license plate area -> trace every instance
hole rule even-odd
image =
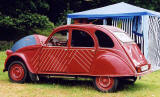
[[[148,68],[148,65],[145,65],[141,67],[141,70],[142,72],[148,70],[149,66]]]

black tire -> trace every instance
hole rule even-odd
[[[8,71],[8,75],[11,82],[22,83],[23,83],[27,80],[28,72],[23,62],[19,61],[15,61],[11,62],[11,64],[9,66]]]
[[[134,84],[136,82],[137,78],[138,77],[132,77],[127,80],[129,84]]]
[[[118,79],[116,78],[109,77],[98,76],[97,78],[96,76],[93,80],[94,87],[99,91],[102,92],[106,93],[104,92],[116,92],[118,84]]]
[[[128,77],[124,78],[120,78],[119,80],[124,84],[134,84],[136,82],[137,78],[138,77]]]

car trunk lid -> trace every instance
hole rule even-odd
[[[147,61],[142,53],[136,43],[124,43],[123,46],[129,57],[134,64],[136,66],[144,64],[147,64]]]

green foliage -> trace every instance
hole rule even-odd
[[[44,29],[48,29],[53,28],[53,23],[49,21],[48,17],[41,15],[34,13],[36,14],[29,13],[25,13],[27,14],[20,14],[18,18],[19,21],[20,19],[20,22],[17,21],[17,23],[24,26],[25,28],[24,27],[25,30],[30,29],[31,29],[32,32],[33,30],[34,29],[38,29],[36,28]]]
[[[50,7],[46,0],[0,0],[0,40],[6,40],[8,41],[13,40],[15,41],[27,35],[34,34],[34,33],[39,34],[39,33],[44,35],[48,35],[48,34],[41,32],[44,31],[44,32],[51,31],[54,27],[54,25],[53,24],[46,15],[47,15],[48,12]],[[37,31],[39,32],[36,32],[38,28],[39,29],[41,29]]]
[[[34,29],[33,32],[37,32],[36,33],[41,35],[48,36],[52,33],[53,29],[54,28],[42,29],[36,28],[38,29]]]
[[[63,25],[67,24],[66,18],[67,20],[67,14],[72,13],[74,12],[71,10],[64,10],[64,12],[62,13],[60,13],[60,17],[57,19],[59,20],[56,24],[56,26]]]
[[[0,51],[4,51],[11,48],[13,44],[13,41],[8,42],[10,41],[0,41]]]
[[[0,40],[14,40],[14,41],[26,35],[32,34],[36,33],[45,35],[49,35],[54,27],[53,23],[52,22],[58,26],[66,24],[66,18],[68,13],[77,12],[101,7],[121,2],[125,2],[137,6],[157,11],[160,11],[160,0],[0,0]]]
[[[15,28],[16,24],[14,23],[14,19],[9,16],[7,16],[1,15],[0,18],[0,40],[9,40],[13,38],[11,37],[15,37],[13,36],[17,34],[16,33],[14,34],[11,32],[15,32]]]
[[[13,19],[9,16],[1,16],[0,19],[0,27],[5,26],[6,28],[10,28],[10,27],[14,26]]]
[[[1,13],[9,16],[13,16],[16,17],[20,14],[26,12],[32,13],[47,14],[47,13],[49,10],[49,4],[45,1],[47,0],[0,0],[0,12],[3,12]]]
[[[49,21],[48,17],[35,13],[34,14],[30,13],[24,13],[20,14],[17,18],[15,18],[8,16],[2,16],[1,14],[0,21],[0,40],[17,40],[26,35],[28,35],[36,33],[38,34],[38,32],[34,32],[37,31],[34,29],[40,29],[46,32],[45,30],[48,30],[46,31],[53,29],[54,26],[52,22]],[[39,33],[41,34],[46,35],[45,33]]]

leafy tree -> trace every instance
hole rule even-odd
[[[7,15],[11,16],[16,17],[21,13],[27,12],[32,13],[37,13],[41,14],[46,15],[49,10],[49,6],[47,2],[44,0],[0,0],[0,12],[3,12],[1,13]]]
[[[35,13],[35,14],[28,13],[22,14],[24,13],[20,14],[17,18],[13,18],[9,16],[1,16],[0,23],[0,36],[3,36],[1,37],[0,38],[0,40],[16,40],[20,38],[30,34],[36,33],[38,33],[34,31],[37,29],[46,30],[52,31],[53,27],[53,23],[50,22],[48,18],[48,17],[41,15]],[[41,33],[40,30],[39,33]],[[45,35],[47,35],[46,33]]]
[[[46,31],[44,32],[53,31],[50,29],[53,29],[53,23],[51,22],[50,21],[48,17],[46,16],[49,10],[49,6],[47,2],[44,0],[0,0],[0,40],[16,40],[26,35],[27,35],[31,34],[36,33],[37,29],[41,29],[42,30],[38,30],[38,34],[39,33],[47,35],[49,35],[41,32],[42,31]]]
[[[57,26],[61,25],[66,24],[66,18],[68,13],[77,12],[78,12],[95,8],[103,7],[108,5],[117,3],[121,2],[125,2],[136,6],[157,11],[160,11],[160,0],[0,0],[0,40],[4,39],[11,40],[15,39],[16,36],[21,37],[25,35],[32,34],[37,32],[44,35],[48,35],[52,28],[54,27],[52,21]],[[11,37],[7,36],[9,35],[13,37]],[[9,38],[4,38],[4,37],[8,37]]]

